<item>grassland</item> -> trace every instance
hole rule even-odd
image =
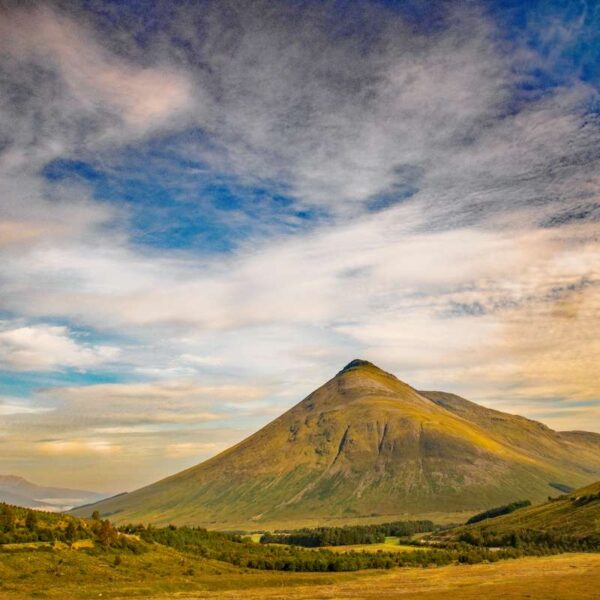
[[[484,597],[488,600],[504,599],[579,600],[597,598],[600,587],[600,554],[571,554],[537,558],[524,558],[491,564],[451,566],[427,569],[404,568],[387,571],[365,571],[350,573],[289,573],[242,570],[224,564],[182,555],[169,548],[160,548],[141,556],[127,555],[119,566],[114,566],[114,555],[91,556],[79,551],[31,552],[9,552],[0,554],[0,599],[5,600],[29,600],[36,598],[63,600],[144,598],[150,600],[196,600],[213,598],[255,600],[266,598],[277,600],[303,599],[308,600],[347,598],[363,599],[414,598],[424,600],[467,600]]]
[[[201,598],[212,598],[256,600],[265,598],[273,600],[331,600],[343,598],[366,600],[374,599],[381,600],[404,598],[415,600],[479,600],[483,597],[487,600],[589,600],[600,597],[600,556],[575,554],[541,558],[525,558],[501,563],[464,566],[452,566],[433,569],[399,569],[381,574],[364,574],[360,577],[341,578],[333,582],[309,585],[298,584],[293,588],[283,590],[273,587],[245,590],[243,594],[234,590],[203,594]],[[197,596],[188,596],[187,600],[196,600]],[[154,600],[164,600],[158,596]]]

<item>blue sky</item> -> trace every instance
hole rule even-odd
[[[6,4],[0,19],[0,353],[1,472],[13,472],[44,483],[83,486],[115,492],[142,485],[216,453],[281,413],[356,357],[372,360],[418,388],[451,390],[488,406],[542,420],[555,429],[600,430],[599,313],[600,10],[594,2],[472,2],[458,3],[398,2],[106,2]]]

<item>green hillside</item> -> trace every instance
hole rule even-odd
[[[537,506],[527,507],[508,514],[458,529],[451,536],[456,537],[468,532],[478,537],[487,535],[494,536],[500,536],[517,532],[522,536],[527,532],[545,532],[560,538],[586,538],[593,539],[600,545],[600,481],[588,486],[550,500]]]
[[[199,524],[214,528],[268,528],[270,524],[297,523],[307,518],[325,523],[333,519],[383,518],[439,512],[476,511],[522,498],[539,502],[555,491],[550,482],[578,488],[600,477],[600,434],[558,433],[537,422],[483,408],[451,394],[420,392],[368,362],[356,360],[290,410],[247,439],[206,462],[134,492],[73,511],[78,516],[88,516],[95,509],[117,522],[137,522]]]

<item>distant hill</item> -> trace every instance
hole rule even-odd
[[[56,487],[39,486],[21,477],[13,475],[0,475],[0,502],[28,508],[35,508],[53,511],[63,511],[85,503],[96,502],[106,496],[89,491]]]
[[[328,523],[331,519],[403,516],[435,512],[476,511],[522,499],[538,502],[556,491],[556,484],[577,488],[600,478],[600,434],[554,431],[540,423],[479,406],[455,395],[438,392],[420,392],[367,361],[355,360],[304,400],[244,441],[199,465],[131,493],[73,511],[78,516],[89,516],[94,509],[118,522],[143,522],[205,525],[214,528],[260,528],[272,523],[295,523],[305,518]]]

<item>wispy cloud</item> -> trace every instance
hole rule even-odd
[[[93,29],[47,4],[36,7],[4,11],[0,24],[0,47],[3,52],[3,67],[8,75],[3,104],[3,131],[11,134],[9,150],[4,155],[5,164],[15,167],[23,160],[44,159],[83,147],[88,143],[99,144],[127,140],[159,128],[185,111],[191,102],[193,92],[190,81],[170,65],[146,67],[132,64],[126,59],[102,45]]]

